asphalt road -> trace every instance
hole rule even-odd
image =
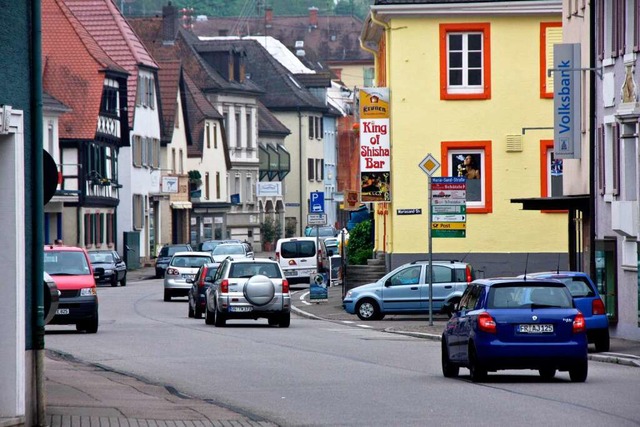
[[[266,321],[229,321],[226,329],[207,326],[203,320],[188,319],[186,299],[162,302],[162,283],[159,279],[140,282],[129,282],[127,287],[100,287],[100,329],[97,334],[78,334],[72,326],[47,326],[46,348],[71,354],[79,359],[139,376],[160,384],[170,385],[185,394],[202,398],[283,426],[391,426],[458,425],[640,426],[640,369],[591,361],[588,381],[583,384],[570,383],[567,373],[559,373],[555,380],[544,382],[535,372],[511,371],[491,376],[485,384],[471,384],[464,369],[459,379],[444,379],[440,370],[440,343],[342,324],[293,316],[290,329],[269,328]]]

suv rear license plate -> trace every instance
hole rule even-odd
[[[518,332],[521,333],[533,334],[550,333],[554,333],[554,328],[552,324],[520,324],[518,327]]]
[[[195,277],[195,275],[194,274],[183,274],[182,276],[185,280],[187,279],[191,279],[192,281]]]
[[[233,307],[229,307],[229,311],[232,312],[248,312],[252,311],[253,307],[245,306],[235,307],[231,306]]]
[[[69,309],[67,308],[63,308],[61,309],[57,309],[55,314],[58,315],[68,315],[69,313]]]

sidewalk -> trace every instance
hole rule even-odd
[[[114,371],[101,366],[75,360],[72,356],[47,350],[45,374],[48,424],[52,427],[207,427],[211,426],[270,427],[275,424],[240,413],[232,408],[226,408],[213,402],[190,397],[179,392],[169,385],[155,384],[128,374]],[[328,302],[310,303],[307,290],[296,291],[292,299],[294,312],[301,316],[332,321],[370,324],[374,322],[360,322],[357,316],[346,314],[342,308],[342,285],[328,288]],[[385,316],[386,332],[408,335],[424,339],[439,340],[446,321],[443,316],[434,316],[433,325],[429,325],[428,316]],[[590,360],[640,367],[640,342],[611,338],[611,352],[605,353],[593,353],[590,347]],[[128,272],[128,286],[135,286],[136,281],[152,279],[155,272],[153,266]]]

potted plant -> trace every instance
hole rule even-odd
[[[272,246],[276,236],[276,221],[271,217],[267,216],[264,220],[260,226],[262,243],[264,251],[272,251]]]

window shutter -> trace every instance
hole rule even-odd
[[[550,76],[546,71],[547,69],[553,68],[554,44],[561,43],[563,42],[562,27],[547,27],[545,32],[546,48],[546,56],[545,72],[546,78],[545,83],[546,89],[546,93],[553,94],[554,89],[553,82],[553,72]]]

